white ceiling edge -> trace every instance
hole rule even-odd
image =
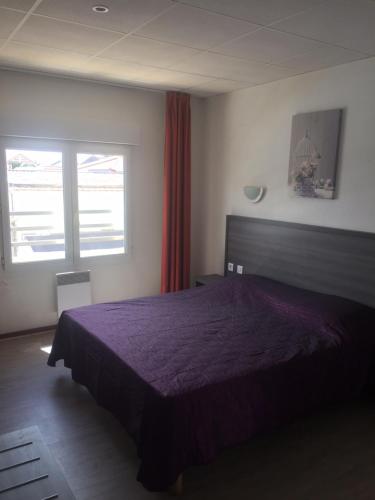
[[[165,89],[149,86],[142,86],[141,84],[125,82],[115,82],[111,80],[99,79],[65,73],[39,69],[24,68],[19,66],[8,66],[0,64],[0,71],[4,71],[22,73],[53,78],[57,78],[81,82],[120,88],[145,92],[150,92],[164,94],[169,91],[172,91],[189,93],[194,90],[199,91],[198,87],[194,89],[187,88],[183,90],[171,87],[170,89]],[[213,94],[210,96],[203,96],[191,94],[193,98],[200,99],[204,99],[208,97],[212,97],[219,94]]]
[[[53,78],[57,78],[81,82],[120,88],[145,92],[150,92],[164,94],[169,91],[177,91],[188,93],[195,99],[208,99],[219,96],[263,86],[300,77],[309,74],[329,70],[338,67],[358,63],[375,58],[372,54],[367,56],[353,61],[345,62],[322,68],[308,71],[304,71],[300,73],[286,77],[280,78],[266,82],[257,84],[251,84],[247,87],[225,92],[217,92],[210,95],[199,95],[200,90],[199,86],[183,89],[165,89],[148,86],[142,86],[141,84],[125,82],[115,82],[110,80],[90,78],[85,76],[73,75],[66,73],[39,69],[26,68],[19,66],[12,66],[0,65],[0,71],[16,72]],[[193,93],[197,91],[197,96]],[[212,78],[219,80],[221,78]]]
[[[249,85],[250,86],[226,92],[222,92],[206,96],[202,96],[203,99],[210,99],[216,97],[222,96],[235,93],[254,89],[286,81],[303,77],[307,75],[332,70],[335,68],[351,65],[363,63],[373,59],[375,61],[375,55],[369,55],[369,56],[359,59],[352,61],[345,62],[329,66],[323,68],[306,71],[293,75],[286,77],[280,78],[266,82],[257,84]],[[193,90],[199,91],[198,86]],[[193,97],[199,97],[198,95]]]
[[[35,69],[25,68],[17,66],[5,66],[0,64],[0,71],[16,72],[48,77],[53,78],[57,78],[70,80],[89,83],[129,89],[143,91],[161,93],[165,93],[166,90],[143,86],[134,84],[109,81],[110,80],[95,79],[82,76],[73,75],[66,73],[49,71],[40,69]]]

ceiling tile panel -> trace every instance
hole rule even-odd
[[[265,25],[295,14],[319,4],[325,0],[229,0],[182,0],[183,3],[203,8],[219,13],[260,24]]]
[[[297,69],[303,72],[307,72],[325,68],[351,62],[356,60],[363,59],[363,55],[360,53],[352,51],[339,47],[327,45],[323,45],[314,50],[283,62],[284,66]]]
[[[201,96],[213,95],[265,83],[375,55],[375,0],[224,0],[183,0],[175,2],[171,0],[105,0],[111,11],[103,17],[92,12],[92,0],[43,0],[36,14],[31,15],[0,52],[0,65],[77,76],[111,82],[160,89],[182,89]],[[29,9],[35,0],[0,0],[0,47],[24,17],[24,12],[11,9]],[[123,38],[122,33],[137,32]],[[259,25],[273,23],[268,29]],[[99,53],[100,57],[88,57]]]
[[[0,0],[0,7],[6,7],[14,9],[18,9],[22,10],[27,11],[32,7],[35,2],[35,0]]]
[[[267,29],[262,29],[251,34],[216,48],[215,52],[262,62],[278,64],[284,60],[298,56],[301,54],[321,47],[321,43],[290,34]]]
[[[220,79],[215,79],[217,80],[212,80],[208,83],[190,88],[189,92],[197,96],[206,97],[210,95],[215,95],[251,87],[251,85],[247,82],[239,82],[230,80]]]
[[[128,32],[138,27],[143,23],[149,20],[173,4],[171,0],[105,0],[103,3],[109,8],[109,12],[105,14],[100,14],[96,13],[91,9],[96,2],[92,0],[44,0],[36,12],[48,16],[80,23],[90,26],[98,27],[123,32]]]
[[[15,36],[15,40],[23,42],[65,50],[69,50],[87,54],[94,54],[108,45],[121,38],[120,34],[110,32],[81,26],[78,25],[37,16],[30,16],[30,17]]]
[[[200,85],[207,84],[212,81],[212,78],[199,75],[191,74],[168,70],[162,69],[156,69],[152,74],[152,78],[156,85],[161,85],[167,88],[186,89],[196,85]]]
[[[191,73],[195,73],[207,76],[211,76],[217,78],[221,78],[256,84],[262,83],[288,77],[299,72],[291,68],[284,68],[257,62],[252,62],[240,59],[233,58],[219,54],[205,52],[199,55],[195,56],[184,62],[174,66],[174,69]]]
[[[196,89],[194,88],[190,89],[188,89],[187,92],[195,97],[202,98],[212,97],[219,94],[218,92],[206,90],[204,89],[200,90],[199,88]]]
[[[54,49],[17,42],[9,42],[6,46],[0,53],[0,65],[14,66],[37,70],[52,70],[55,72],[59,72],[73,69],[80,70],[83,64],[88,60],[88,56],[71,52],[67,52]]]
[[[18,12],[14,11],[0,8],[0,38],[7,38],[11,34],[14,29],[23,18],[25,14]]]
[[[324,4],[309,11],[295,16],[274,25],[276,29],[330,43],[369,54],[375,55],[375,1],[371,0],[328,0]]]
[[[127,83],[131,82],[138,83],[148,83],[152,82],[151,74],[155,71],[154,68],[123,61],[117,61],[100,58],[95,58],[83,67],[83,73],[87,76],[94,78],[100,77],[109,81],[114,81]]]
[[[180,44],[195,48],[206,49],[226,42],[233,38],[254,30],[258,28],[257,25],[234,19],[188,6],[180,4],[140,29],[138,33],[154,39]]]
[[[165,67],[170,66],[193,55],[199,51],[183,46],[154,40],[137,36],[130,36],[117,43],[101,54],[105,58],[126,60],[143,64],[149,64],[154,66]]]

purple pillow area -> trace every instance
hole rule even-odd
[[[235,288],[240,289],[239,293],[251,295],[279,314],[306,321],[311,325],[326,326],[334,330],[341,335],[358,335],[358,339],[365,337],[375,337],[375,309],[351,300],[334,295],[320,293],[300,288],[279,282],[272,279],[256,275],[246,275],[227,278],[235,283]]]

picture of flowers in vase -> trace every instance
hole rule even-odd
[[[318,196],[315,190],[315,176],[321,157],[315,146],[310,139],[308,130],[306,130],[305,135],[298,143],[294,153],[294,162],[292,175],[293,177],[293,188],[296,193],[296,195],[306,197],[316,197]]]
[[[338,143],[341,115],[341,109],[319,112],[302,114],[293,116],[289,172],[289,185],[291,189],[291,195],[299,197],[333,199],[335,194]]]

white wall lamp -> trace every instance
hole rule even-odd
[[[242,189],[244,189],[244,193],[247,198],[253,203],[257,203],[260,202],[263,197],[265,193],[265,187],[261,186],[246,186]]]

